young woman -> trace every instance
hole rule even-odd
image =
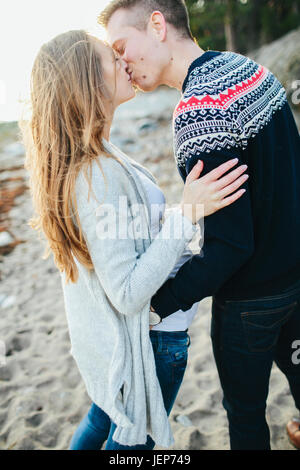
[[[107,439],[106,449],[153,449],[155,444],[168,447],[174,442],[168,418],[185,371],[189,342],[188,327],[196,311],[194,307],[188,312],[176,312],[149,331],[149,325],[155,325],[150,310],[151,298],[168,277],[192,254],[186,249],[196,232],[201,217],[210,215],[236,201],[245,191],[237,189],[246,181],[245,167],[240,167],[228,173],[238,161],[229,161],[200,179],[202,164],[196,165],[188,176],[180,203],[167,217],[164,213],[164,198],[153,175],[145,168],[124,154],[109,141],[111,123],[116,107],[136,96],[124,63],[116,57],[110,47],[83,31],[71,31],[55,38],[41,48],[33,66],[31,94],[32,117],[23,129],[26,148],[26,167],[30,174],[30,184],[36,215],[30,222],[32,227],[43,232],[48,242],[47,256],[51,253],[60,272],[71,343],[71,350],[93,404],[72,439],[70,449],[99,449]]]

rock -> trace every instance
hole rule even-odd
[[[300,131],[300,104],[299,100],[300,90],[300,50],[299,46],[300,42],[300,28],[298,28],[285,35],[272,43],[265,45],[255,51],[247,54],[252,59],[268,68],[280,81],[285,88],[286,89],[289,102],[294,112],[298,127]],[[294,98],[298,96],[298,99]]]
[[[127,150],[129,154],[141,154],[140,161],[140,163],[143,163],[143,155],[142,153],[143,149],[142,145],[137,142],[136,143],[128,145],[126,149]]]
[[[3,364],[1,368],[0,369],[0,381],[11,381],[12,379],[12,373],[10,369],[11,368],[6,367],[6,360],[4,361],[5,357],[3,360]]]
[[[206,436],[201,433],[195,426],[189,427],[180,428],[176,433],[176,440],[179,445],[180,442],[180,447],[175,447],[175,450],[179,448],[183,450],[207,450],[207,440]]]
[[[115,124],[120,120],[126,120],[130,124],[133,120],[150,118],[148,119],[158,119],[172,116],[173,111],[180,98],[180,94],[177,90],[168,88],[164,86],[153,92],[147,93],[139,92],[134,100],[132,100],[119,107],[115,112],[114,119]]]
[[[142,120],[137,123],[138,128],[138,133],[141,135],[149,133],[152,131],[156,130],[158,127],[158,123],[156,120],[152,119],[145,119],[143,120]]]
[[[183,426],[188,427],[193,426],[193,423],[191,421],[187,416],[183,415],[179,415],[176,417],[176,421],[183,425]]]
[[[16,301],[16,298],[13,296],[7,296],[1,303],[0,305],[2,309],[8,308],[14,305]]]
[[[135,140],[133,138],[125,137],[120,137],[116,138],[115,136],[114,141],[118,141],[118,145],[122,146],[126,146],[131,145],[135,143]]]
[[[0,235],[0,247],[4,247],[14,242],[13,238],[11,236],[8,232],[1,232]]]
[[[125,137],[121,136],[120,134],[118,135],[115,134],[111,139],[112,143],[118,147],[122,150],[125,147],[136,144],[135,143],[135,141],[133,138]]]
[[[131,154],[138,154],[142,152],[143,148],[142,146],[137,139],[126,137],[118,136],[115,134],[116,135],[111,138],[112,143],[126,153]]]

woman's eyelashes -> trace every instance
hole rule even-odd
[[[120,55],[116,52],[115,53],[115,61],[117,62],[121,59]]]

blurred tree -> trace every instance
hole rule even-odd
[[[245,12],[247,15],[249,20],[246,28],[248,41],[247,46],[247,50],[253,50],[260,45],[259,32],[261,29],[261,18],[260,14],[261,6],[261,0],[251,0],[249,7],[247,12]]]
[[[205,50],[210,49],[223,50],[225,46],[224,15],[225,17],[225,5],[223,0],[214,0],[210,1],[200,0],[185,0],[190,14],[190,20],[192,32],[195,37],[198,41],[200,46]]]
[[[300,26],[300,0],[185,0],[190,14],[191,29],[200,46],[205,50],[209,49],[222,50],[230,50],[245,53],[259,47],[263,44],[270,42],[282,36],[291,30]]]
[[[237,15],[238,0],[226,0],[225,5],[226,6],[224,20],[225,33],[226,45],[226,50],[233,51],[237,51],[237,47],[236,36],[237,29],[236,25]]]

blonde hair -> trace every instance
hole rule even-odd
[[[96,161],[103,174],[98,155],[118,159],[104,151],[102,140],[103,130],[107,121],[103,101],[112,99],[104,82],[101,58],[96,51],[87,32],[80,30],[61,34],[42,46],[35,60],[31,76],[31,117],[29,121],[19,121],[26,150],[25,167],[29,173],[29,184],[36,216],[30,219],[28,225],[39,232],[43,232],[46,238],[46,249],[42,259],[48,258],[52,250],[55,263],[59,270],[66,273],[66,282],[77,282],[78,272],[74,257],[91,272],[94,268],[82,231],[77,211],[77,203],[75,195],[75,184],[79,171],[83,170],[89,185],[89,197],[90,199],[92,162]],[[71,214],[72,203],[77,213]],[[74,214],[77,227],[71,219]]]

